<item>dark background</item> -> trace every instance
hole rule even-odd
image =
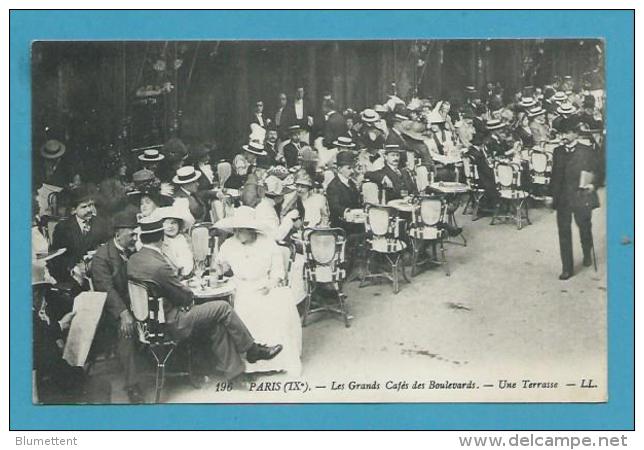
[[[248,121],[255,99],[263,99],[268,116],[273,117],[280,91],[292,98],[297,84],[304,84],[306,99],[318,108],[324,93],[329,92],[337,102],[339,110],[350,107],[357,110],[385,101],[395,81],[398,95],[407,101],[414,94],[461,102],[464,85],[475,85],[480,89],[488,82],[500,82],[507,97],[527,85],[539,86],[552,82],[554,76],[571,75],[578,87],[584,79],[590,80],[595,88],[603,87],[603,46],[600,40],[570,40],[337,41],[267,41],[41,42],[32,45],[32,69],[33,143],[35,151],[49,138],[57,138],[66,143],[69,152],[76,155],[101,153],[106,146],[115,145],[127,150],[145,145],[160,144],[175,134],[187,142],[216,141],[221,158],[234,155],[248,134]],[[174,90],[154,98],[154,104],[143,104],[135,92],[142,86],[158,86],[166,82],[173,83]],[[165,61],[166,67],[160,71],[153,68],[157,61]],[[171,62],[176,60],[182,61],[177,69]]]

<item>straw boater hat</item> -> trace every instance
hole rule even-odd
[[[163,231],[164,230],[163,223],[163,219],[156,214],[148,217],[144,217],[140,219],[138,223],[140,228],[140,234],[151,234]]]
[[[333,143],[333,145],[337,147],[346,148],[350,149],[355,148],[355,144],[351,138],[343,136],[339,136]]]
[[[267,154],[264,148],[263,144],[260,143],[256,141],[250,141],[249,144],[242,146],[243,150],[254,155],[259,156],[263,156],[267,155]]]
[[[185,184],[193,182],[197,180],[201,176],[201,172],[195,169],[194,166],[185,166],[180,168],[176,171],[176,175],[172,179],[173,183],[178,184]]]
[[[564,92],[560,91],[558,91],[551,97],[553,101],[558,102],[562,102],[567,100],[567,96]]]
[[[538,103],[537,102],[533,97],[522,97],[520,101],[519,100],[519,105],[525,108],[529,108],[534,106]]]
[[[273,197],[285,195],[293,190],[290,186],[286,186],[281,179],[273,175],[269,175],[264,181],[265,190],[264,195],[269,197]]]
[[[169,218],[176,219],[182,221],[182,229],[190,229],[195,222],[194,218],[188,209],[184,207],[179,207],[176,203],[171,206],[159,208],[155,212],[156,217],[164,220]]]
[[[445,122],[445,118],[437,111],[433,111],[428,115],[427,120],[427,122],[431,124],[440,124]]]
[[[576,108],[570,103],[566,102],[565,103],[561,103],[557,109],[557,113],[564,115],[568,115],[573,114],[576,112]]]
[[[267,225],[256,218],[256,213],[254,208],[247,206],[240,206],[234,210],[233,216],[227,217],[218,221],[214,225],[215,227],[223,230],[230,231],[237,229],[250,229],[260,233],[266,233]]]
[[[396,144],[386,144],[384,148],[384,152],[385,154],[393,152],[398,153],[403,153],[407,151],[405,149],[401,149],[400,145]]]
[[[491,119],[486,122],[486,129],[490,131],[504,128],[506,125],[505,123],[498,119]]]
[[[380,118],[379,114],[374,110],[372,109],[366,109],[361,112],[360,116],[362,121],[368,123],[373,123],[377,122]]]
[[[540,106],[536,106],[534,107],[529,109],[527,112],[528,117],[533,118],[531,117],[536,117],[542,115],[546,113],[546,110],[544,109]]]
[[[40,149],[40,153],[44,158],[49,159],[55,159],[61,157],[65,153],[66,147],[63,143],[55,139],[51,139],[46,141],[44,145]]]
[[[158,162],[164,159],[165,157],[164,155],[159,152],[159,150],[155,149],[146,149],[142,154],[138,156],[138,159],[143,162]]]

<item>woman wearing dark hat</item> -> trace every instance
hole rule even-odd
[[[107,177],[99,185],[98,208],[109,218],[127,205],[127,192],[132,189],[132,185],[127,178],[127,166],[124,160],[119,157],[116,153],[106,164]]]
[[[517,116],[517,121],[513,128],[513,135],[515,139],[521,142],[524,148],[532,148],[535,144],[535,140],[532,131],[530,127],[530,118],[527,112],[519,112]]]
[[[150,217],[154,212],[158,208],[172,205],[173,201],[172,197],[162,194],[158,188],[150,188],[143,190],[136,190],[128,192],[128,197],[132,203],[139,208],[138,213],[139,217]]]

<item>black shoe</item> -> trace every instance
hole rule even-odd
[[[454,237],[459,236],[462,232],[462,228],[460,227],[448,227],[447,230],[448,234],[450,237]]]
[[[567,280],[572,277],[572,274],[573,273],[564,271],[559,276],[559,280]]]
[[[251,347],[246,353],[246,358],[249,363],[254,363],[260,360],[268,360],[272,359],[282,351],[283,347],[282,345],[268,346],[261,344],[254,343]]]
[[[126,391],[130,404],[141,404],[145,403],[145,400],[142,392],[139,386],[137,384],[126,389]]]
[[[590,255],[585,255],[583,258],[583,266],[588,267],[590,267],[592,264],[592,259]]]

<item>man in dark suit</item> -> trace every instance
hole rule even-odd
[[[417,186],[408,171],[401,170],[399,166],[401,152],[405,151],[397,145],[385,145],[385,166],[380,170],[366,174],[366,178],[377,183],[381,189],[385,189],[386,193],[386,200],[389,201],[402,198],[402,191],[406,191],[409,194],[418,194]]]
[[[331,98],[323,101],[322,105],[323,119],[322,129],[323,141],[324,146],[328,148],[332,147],[334,142],[339,136],[343,136],[346,132],[346,124],[342,114],[341,114],[335,110],[335,102]]]
[[[574,265],[572,243],[571,223],[573,215],[578,228],[580,236],[583,254],[583,266],[589,266],[593,263],[591,257],[593,248],[592,227],[591,219],[593,209],[600,206],[593,182],[589,180],[597,173],[598,162],[596,153],[591,146],[579,142],[579,119],[571,116],[562,122],[560,128],[564,145],[558,147],[554,150],[551,183],[553,206],[556,211],[562,269],[559,280],[568,280],[574,273]],[[587,173],[582,177],[582,171]]]
[[[270,119],[266,117],[263,112],[264,104],[262,100],[257,100],[255,104],[253,114],[251,118],[251,123],[257,124],[263,128],[266,129],[270,122]]]
[[[283,150],[282,149],[286,167],[290,168],[299,164],[299,159],[302,148],[300,141],[300,129],[299,125],[291,125],[288,130],[290,135],[289,142],[284,145]]]
[[[349,234],[356,232],[364,231],[364,227],[357,224],[345,222],[345,214],[348,210],[361,208],[359,190],[355,183],[351,178],[354,170],[355,159],[351,151],[341,151],[337,156],[337,172],[326,188],[326,192],[330,215],[330,223],[332,227],[338,227],[342,228]]]
[[[214,368],[227,379],[232,379],[243,372],[244,366],[240,354],[246,353],[246,360],[250,363],[274,358],[282,349],[282,345],[268,346],[256,343],[248,330],[229,303],[222,301],[214,301],[195,305],[192,290],[183,285],[161,250],[164,233],[163,222],[155,218],[143,218],[139,224],[141,228],[140,239],[144,247],[127,260],[127,278],[140,281],[154,281],[159,287],[159,294],[165,299],[164,310],[170,334],[176,339],[182,340],[192,336],[196,333],[209,335],[210,349],[214,358]]]
[[[499,193],[496,186],[495,175],[492,166],[492,159],[488,152],[484,143],[484,138],[476,131],[471,141],[470,146],[465,154],[472,162],[476,167],[478,173],[480,186],[484,191],[484,195],[481,201],[481,206],[478,210],[478,215],[474,220],[479,218],[486,214],[492,212],[499,200]]]
[[[94,250],[102,243],[107,241],[111,234],[110,226],[106,221],[96,216],[96,209],[94,201],[95,194],[87,187],[81,187],[73,191],[71,205],[71,217],[58,223],[54,230],[52,238],[52,250],[63,248],[67,249],[65,253],[59,257],[52,260],[49,266],[50,274],[59,282],[72,282],[71,270],[81,261],[88,251]]]
[[[91,274],[95,290],[107,293],[103,319],[101,325],[105,327],[109,337],[117,336],[117,352],[125,377],[125,387],[130,403],[144,403],[144,398],[139,385],[139,376],[136,365],[136,334],[135,321],[131,311],[128,289],[127,271],[126,264],[129,257],[134,251],[135,247],[136,237],[134,230],[137,226],[135,214],[124,211],[114,217],[114,238],[101,246],[93,257]]]
[[[296,90],[295,97],[292,103],[288,104],[285,108],[282,114],[280,126],[287,128],[293,125],[298,125],[305,130],[310,130],[313,125],[313,108],[309,106],[309,102],[304,98],[304,88],[299,86]]]
[[[268,128],[266,133],[266,137],[264,143],[264,149],[267,154],[266,157],[271,166],[275,165],[277,160],[278,154],[278,132],[276,126],[272,123]]]

